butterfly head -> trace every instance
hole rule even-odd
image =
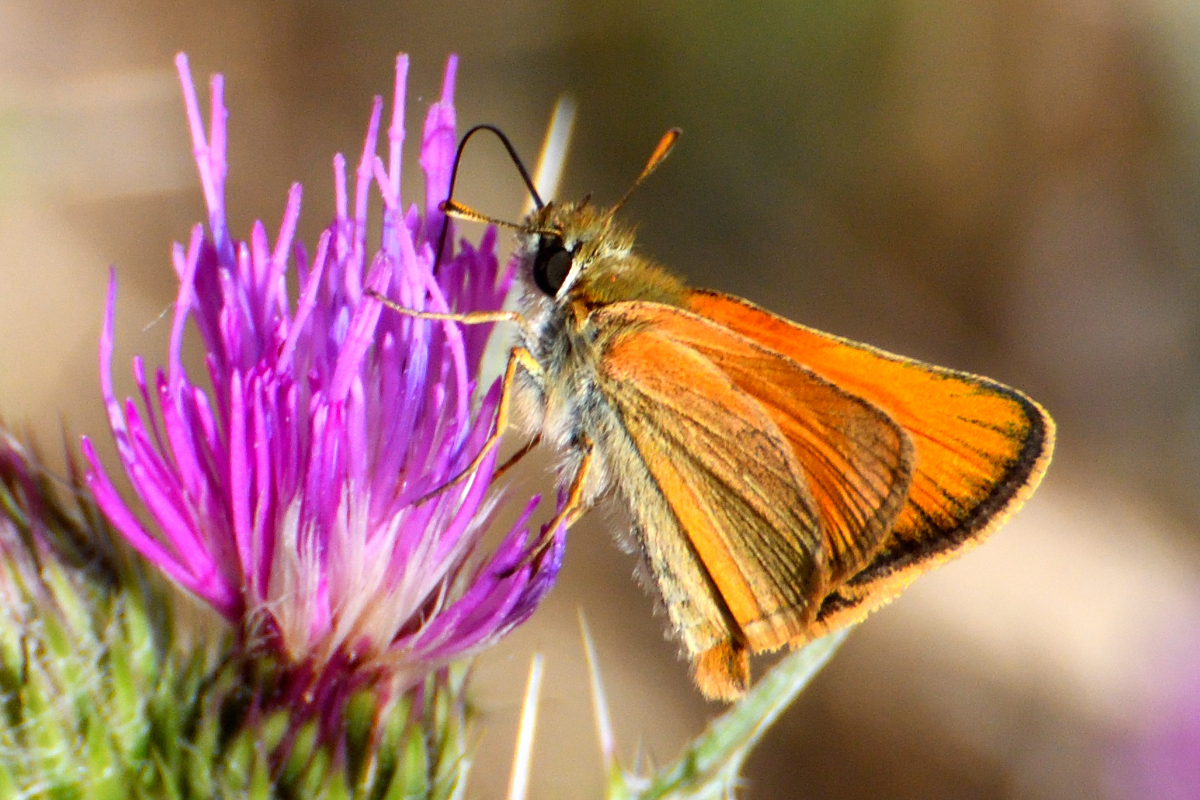
[[[526,310],[545,313],[557,308],[560,314],[567,307],[588,309],[620,300],[644,300],[680,305],[685,288],[680,281],[668,272],[649,261],[633,254],[634,230],[616,220],[617,213],[641,183],[664,161],[681,132],[672,128],[661,139],[642,172],[622,198],[610,207],[596,207],[586,198],[576,203],[544,202],[508,139],[492,126],[482,125],[471,129],[459,145],[459,158],[469,136],[479,130],[493,131],[506,146],[529,189],[536,207],[520,224],[488,217],[449,198],[440,206],[448,216],[515,229],[518,234],[517,256],[525,262],[519,274],[527,283],[526,304],[535,308]]]
[[[589,306],[625,299],[672,300],[661,296],[660,275],[670,285],[678,282],[664,271],[632,255],[634,236],[633,229],[615,221],[616,214],[636,189],[666,158],[680,134],[679,129],[671,129],[661,139],[643,170],[622,198],[609,208],[598,208],[585,199],[576,203],[543,203],[531,187],[537,207],[521,224],[522,248],[531,270],[530,276],[537,290],[557,304],[582,301]],[[678,293],[672,286],[668,294]]]
[[[634,240],[633,230],[614,221],[610,209],[599,208],[586,199],[575,203],[549,203],[531,213],[524,221],[520,235],[519,252],[523,253],[528,269],[528,276],[539,293],[554,300],[566,300],[585,277],[598,268],[610,270],[626,262],[631,256]]]
[[[524,222],[518,249],[524,260],[522,270],[539,305],[590,309],[613,302],[638,300],[680,305],[685,288],[682,282],[666,269],[634,252],[635,235],[633,227],[616,220],[613,213],[617,207],[598,207],[585,200],[575,203],[549,203],[529,215]]]

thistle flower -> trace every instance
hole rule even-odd
[[[305,701],[326,709],[326,722],[356,687],[383,682],[397,692],[419,685],[432,671],[487,647],[528,617],[549,589],[561,562],[563,530],[529,532],[529,519],[539,499],[530,497],[517,521],[490,552],[481,543],[499,505],[489,490],[495,467],[494,451],[456,481],[480,454],[494,422],[499,387],[478,390],[480,363],[490,327],[424,320],[389,312],[364,292],[372,288],[405,307],[436,312],[499,309],[513,275],[498,268],[495,231],[453,253],[451,240],[435,270],[434,252],[447,220],[437,208],[448,192],[455,147],[454,58],[447,64],[442,95],[426,116],[420,159],[426,186],[424,211],[400,205],[406,57],[398,57],[387,164],[375,155],[383,99],[376,97],[350,204],[343,157],[334,158],[337,218],[321,235],[312,257],[292,241],[300,211],[301,187],[293,185],[274,244],[258,222],[247,241],[234,241],[227,231],[224,201],[226,118],[220,75],[212,79],[210,129],[206,136],[185,56],[177,59],[208,216],[208,233],[197,225],[187,248],[176,245],[173,262],[180,281],[167,361],[150,382],[140,358],[132,367],[143,405],[116,400],[111,379],[115,278],[110,289],[101,347],[102,390],[122,466],[158,533],[153,535],[121,498],[86,438],[87,480],[101,510],[135,549],[178,585],[205,601],[237,628],[246,649],[274,656],[302,679],[286,702]],[[184,370],[180,353],[189,316],[203,339],[211,391],[203,390]],[[367,260],[367,207],[373,191],[384,203],[378,251]],[[295,269],[295,300],[288,292],[289,262]]]

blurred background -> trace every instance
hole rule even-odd
[[[305,184],[302,238],[311,243],[332,215],[331,154],[359,151],[372,95],[390,94],[395,53],[412,54],[407,159],[416,155],[416,123],[438,91],[446,53],[460,53],[459,124],[498,123],[532,161],[556,96],[566,89],[579,100],[579,122],[561,196],[620,197],[667,126],[686,130],[671,160],[639,192],[624,213],[640,224],[642,248],[701,285],[740,294],[801,322],[927,360],[996,377],[1036,396],[1059,421],[1058,455],[1040,492],[987,546],[927,577],[863,625],[762,745],[748,769],[744,798],[1200,798],[1200,84],[1200,4],[1178,0],[793,0],[756,3],[506,0],[478,3],[217,0],[213,2],[0,0],[0,412],[11,426],[36,434],[54,462],[62,427],[109,442],[97,388],[96,343],[109,264],[120,276],[117,368],[125,392],[131,354],[161,361],[169,326],[156,322],[175,294],[168,250],[204,213],[171,56],[187,50],[196,76],[225,72],[230,113],[230,227],[243,236],[255,217],[276,228],[290,182]],[[594,511],[572,531],[565,572],[546,606],[478,668],[481,757],[472,797],[502,798],[529,654],[545,652],[549,670],[535,760],[535,798],[598,797],[602,783],[576,612],[581,607],[591,623],[623,753],[666,760],[721,707],[700,700],[652,602],[630,577],[634,562],[611,544],[620,512]],[[465,168],[461,200],[497,217],[516,218],[525,198],[498,145],[478,145]],[[410,197],[419,197],[414,160],[406,163]]]

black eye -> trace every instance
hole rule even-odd
[[[536,285],[549,296],[556,296],[566,279],[571,269],[573,261],[573,253],[565,248],[560,240],[543,238],[535,256],[533,273]]]

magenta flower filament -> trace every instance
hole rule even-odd
[[[337,215],[310,255],[294,240],[302,189],[293,185],[273,243],[260,222],[245,242],[232,239],[227,230],[224,201],[226,118],[220,75],[212,80],[210,122],[206,133],[186,60],[177,58],[209,218],[173,256],[179,284],[166,367],[149,376],[140,358],[133,365],[141,403],[117,400],[111,378],[116,280],[111,285],[101,344],[102,389],[122,465],[152,527],[125,504],[87,440],[88,482],[105,514],[136,549],[178,585],[205,601],[240,630],[248,646],[273,648],[289,662],[317,668],[370,665],[408,687],[436,668],[486,647],[527,618],[551,586],[562,558],[563,530],[531,532],[530,519],[539,498],[530,497],[516,523],[486,553],[481,543],[499,503],[492,486],[495,452],[461,480],[445,485],[474,461],[492,428],[499,389],[478,386],[482,355],[491,327],[412,318],[387,310],[363,293],[370,287],[408,308],[438,312],[500,309],[513,275],[499,269],[494,229],[475,247],[465,243],[434,269],[434,250],[446,220],[437,207],[446,196],[455,148],[454,59],[447,66],[441,100],[429,107],[420,148],[427,189],[423,210],[400,204],[407,57],[399,57],[386,163],[375,155],[383,102],[377,97],[350,196],[342,156],[334,158]],[[202,389],[186,373],[180,355],[189,318],[203,341],[211,390]],[[367,211],[372,192],[383,201],[380,241],[368,256]]]

